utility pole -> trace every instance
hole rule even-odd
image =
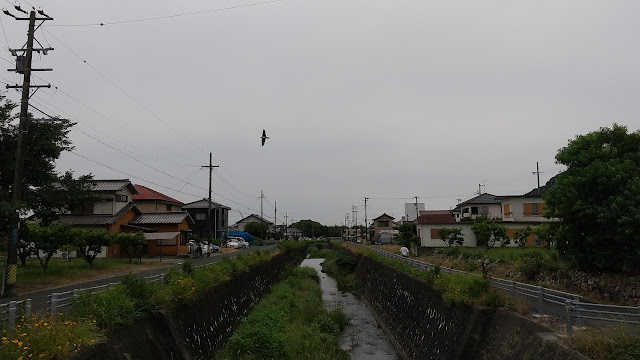
[[[277,201],[274,200],[274,240],[275,238],[275,234],[277,230]]]
[[[287,239],[287,235],[288,229],[287,231],[288,223],[288,214],[289,213],[285,212],[285,240]]]
[[[419,217],[418,206],[418,196],[413,197],[415,198],[415,205],[416,215],[416,220],[415,218],[416,222],[418,217]]]
[[[263,217],[263,203],[264,195],[262,190],[261,189],[260,202],[261,200],[260,207],[260,216],[262,220]]]
[[[537,175],[537,195],[539,196],[541,195],[540,188],[540,174],[545,172],[540,172],[539,169],[539,164],[540,163],[536,162],[536,171],[534,172],[532,172],[532,174]]]
[[[210,151],[210,160],[209,165],[201,166],[204,168],[209,168],[209,180],[208,203],[208,213],[207,218],[208,238],[210,245],[212,238],[212,213],[212,197],[211,199],[212,191],[212,174],[213,168],[220,167],[217,165],[213,166],[212,161],[212,154]],[[215,228],[215,221],[213,221],[214,226]],[[216,236],[218,234],[213,234]]]
[[[17,5],[13,7],[18,11],[29,15],[29,17],[17,17],[4,8],[3,12],[17,20],[29,20],[26,48],[8,50],[16,57],[16,69],[9,70],[23,74],[23,85],[7,85],[6,89],[15,88],[22,88],[22,92],[20,118],[18,130],[17,149],[15,166],[14,181],[12,189],[12,203],[11,234],[7,246],[7,257],[2,284],[1,296],[11,296],[15,287],[17,270],[17,246],[20,221],[19,210],[21,206],[26,144],[25,134],[29,120],[38,120],[28,118],[29,99],[31,95],[31,88],[51,87],[51,85],[31,85],[31,71],[49,71],[53,69],[32,69],[33,50],[45,54],[54,48],[33,48],[34,36],[36,28],[35,22],[42,20],[38,28],[47,20],[54,20],[41,10],[37,11],[41,17],[36,17],[36,10],[27,13]],[[19,51],[24,55],[16,55]]]
[[[368,243],[368,232],[369,234],[368,227],[367,208],[367,202],[369,198],[365,197],[364,200],[365,218],[365,243]]]

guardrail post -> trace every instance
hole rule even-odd
[[[75,299],[79,297],[79,288],[78,290],[77,288],[73,290],[72,298],[73,297]]]
[[[573,310],[572,300],[567,300],[565,301],[566,315],[566,331],[568,335],[571,335],[572,331],[572,308]]]
[[[12,301],[9,303],[8,312],[8,321],[9,329],[8,329],[10,333],[13,333],[15,325],[16,316],[17,310],[17,306],[16,301]]]
[[[540,316],[544,315],[543,306],[543,289],[541,286],[537,286],[537,290],[538,306],[538,313]]]
[[[515,297],[515,282],[514,280],[510,280],[510,295],[513,297]]]
[[[51,314],[54,318],[56,316],[57,310],[58,293],[52,293],[51,298],[51,309],[50,307]]]
[[[31,316],[32,306],[30,297],[25,300],[24,307],[24,315],[25,319],[29,319]]]
[[[581,327],[582,327],[582,313],[581,308],[582,296],[577,295],[575,298],[574,302],[576,315],[576,326]]]

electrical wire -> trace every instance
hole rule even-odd
[[[101,26],[125,24],[129,23],[153,21],[175,18],[180,17],[196,15],[209,13],[226,11],[231,10],[249,7],[264,5],[279,2],[282,0],[273,0],[258,3],[254,3],[235,6],[229,7],[206,10],[187,13],[176,14],[156,17],[145,18],[125,20],[109,22],[94,23],[84,24],[59,24],[49,25],[47,26],[66,27],[72,27]]]
[[[156,114],[150,109],[129,93],[122,88],[109,78],[103,73],[83,58],[67,45],[59,38],[56,35],[45,29],[43,31],[47,32],[59,42],[66,48],[78,59],[88,66],[97,73],[105,80],[129,98],[135,103],[146,111],[154,117],[154,118],[162,123],[170,129],[175,132],[187,139],[189,137],[163,120]],[[190,140],[188,142],[195,147],[200,150],[204,152],[206,151],[194,142]]]

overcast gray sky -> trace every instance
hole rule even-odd
[[[535,187],[535,163],[539,160],[543,183],[563,168],[553,162],[556,152],[571,138],[617,122],[636,132],[640,126],[640,1],[568,1],[286,0],[267,2],[244,0],[121,1],[19,0],[23,8],[42,6],[55,20],[47,22],[35,38],[56,50],[36,59],[35,67],[52,67],[54,72],[38,73],[33,83],[50,83],[59,89],[40,90],[31,103],[50,114],[72,119],[78,123],[71,134],[76,154],[64,154],[57,164],[60,171],[71,169],[77,175],[92,173],[98,178],[127,178],[185,202],[207,197],[208,175],[206,168],[210,150],[219,169],[213,176],[214,199],[233,208],[232,221],[260,210],[260,189],[265,193],[264,215],[273,219],[273,203],[277,201],[279,222],[311,218],[326,224],[341,224],[353,204],[358,206],[360,224],[364,216],[363,198],[369,196],[368,219],[386,212],[400,219],[405,202],[418,195],[428,209],[447,209],[459,199],[471,198],[481,182],[492,195],[521,194]],[[18,48],[25,42],[27,23],[3,15],[2,20],[9,47]],[[200,14],[108,25],[114,22],[167,16],[188,13]],[[0,80],[19,84],[20,76],[5,71]],[[264,127],[271,138],[263,148],[259,138]],[[7,96],[17,102],[20,95],[12,90]],[[4,51],[1,58],[12,61],[10,52]],[[101,23],[106,26],[63,26]],[[13,13],[12,1],[2,0]]]

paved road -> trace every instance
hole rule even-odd
[[[32,308],[32,312],[40,311],[48,308],[47,302],[49,294],[56,292],[62,292],[71,291],[75,289],[86,288],[119,282],[126,274],[74,284],[21,295],[10,298],[0,298],[0,304],[8,303],[13,300],[22,300],[27,298],[31,298]],[[209,257],[202,257],[192,260],[195,266],[214,263],[229,257],[234,257],[240,254],[260,250],[265,248],[265,246],[253,246],[247,249],[241,249],[235,252],[222,254],[223,253],[216,253]],[[163,268],[147,270],[134,273],[142,276],[150,276],[164,274],[168,269],[168,267]]]

